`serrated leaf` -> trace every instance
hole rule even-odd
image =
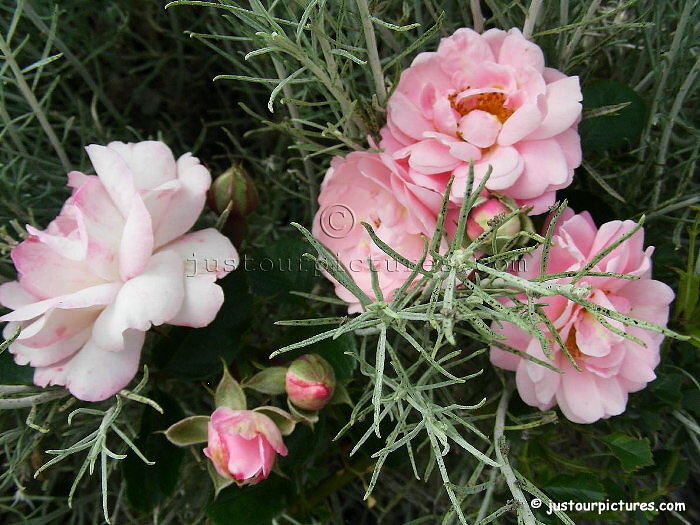
[[[270,395],[277,395],[285,393],[285,387],[286,367],[269,367],[256,374],[243,384],[245,388],[250,388],[259,392]]]
[[[174,444],[180,446],[185,446],[199,443],[206,442],[208,438],[208,430],[209,416],[191,416],[175,423],[166,430],[165,434],[169,441]]]
[[[625,472],[631,472],[638,468],[648,466],[653,464],[651,449],[648,438],[636,439],[621,433],[615,433],[601,439],[620,462],[622,467]]]
[[[288,456],[278,458],[278,463],[283,472],[292,472],[302,468],[305,472],[307,468],[310,468],[314,458],[320,456],[332,443],[330,437],[326,431],[326,417],[321,412],[318,422],[314,424],[313,428],[307,425],[298,425],[292,434],[284,438],[284,442],[288,449]]]

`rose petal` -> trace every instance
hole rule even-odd
[[[184,295],[184,264],[178,254],[172,251],[164,251],[153,256],[144,271],[124,284],[115,299],[98,317],[93,328],[93,338],[96,344],[109,351],[120,351],[124,346],[124,333],[130,329],[145,331],[153,325],[163,324],[176,315],[181,308]]]
[[[581,116],[582,107],[581,103],[582,97],[578,76],[563,78],[547,85],[546,90],[546,103],[547,111],[539,127],[528,136],[528,140],[547,139],[561,133],[574,125]]]
[[[131,207],[123,230],[119,253],[120,274],[122,281],[127,281],[141,273],[148,264],[153,251],[154,239],[151,218],[140,196],[136,193],[133,198]]]
[[[126,387],[136,374],[145,335],[143,332],[130,330],[124,333],[124,346],[121,352],[111,352],[101,347],[92,339],[85,344],[82,349],[66,361],[47,367],[39,367],[35,369],[34,381],[38,386],[63,385],[78,399],[95,402],[104,400]]]
[[[174,156],[167,145],[159,141],[143,141],[136,143],[111,142],[106,146],[121,156],[133,175],[134,186],[138,189],[152,189],[176,177],[176,168]]]
[[[161,246],[187,232],[194,224],[201,213],[205,203],[206,193],[211,183],[211,177],[207,168],[200,164],[199,160],[188,153],[181,156],[177,161],[177,172],[182,188],[173,196],[167,211],[161,218],[159,224],[154,232],[155,248]]]
[[[117,151],[111,148],[99,145],[93,144],[85,148],[96,171],[101,182],[104,186],[111,199],[124,217],[128,216],[130,210],[133,197],[136,192],[136,188],[133,174],[125,160]]]

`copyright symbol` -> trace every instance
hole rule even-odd
[[[336,204],[323,208],[319,215],[320,226],[323,232],[328,236],[332,238],[342,238],[349,234],[355,225],[355,218],[354,214],[350,208],[341,204]]]
[[[535,509],[537,509],[541,507],[542,505],[542,501],[538,498],[533,498],[530,503],[532,508]]]

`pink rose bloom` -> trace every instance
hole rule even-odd
[[[210,458],[216,470],[221,476],[236,480],[239,485],[254,484],[267,478],[275,462],[276,453],[286,457],[287,451],[280,430],[268,416],[258,412],[246,410],[234,410],[221,406],[214,411],[208,425],[208,447],[204,449],[205,455]]]
[[[34,382],[39,386],[64,385],[79,399],[90,401],[103,400],[124,388],[136,374],[146,331],[153,325],[170,324],[195,327],[205,326],[213,320],[223,301],[223,291],[214,282],[235,268],[237,253],[229,240],[212,228],[186,234],[201,213],[211,180],[208,170],[188,153],[175,160],[169,148],[161,142],[146,141],[135,144],[112,142],[108,146],[90,145],[86,149],[98,176],[90,176],[77,172],[68,173],[68,184],[73,190],[57,218],[43,231],[27,225],[29,236],[12,250],[12,258],[18,273],[18,280],[0,285],[0,303],[14,311],[0,318],[8,323],[3,334],[8,337],[21,327],[21,333],[9,348],[17,364],[35,366]]]
[[[402,74],[398,86],[388,102],[387,124],[382,130],[381,147],[406,166],[411,181],[442,193],[450,176],[455,176],[451,199],[459,204],[465,189],[470,161],[474,163],[475,181],[481,181],[491,164],[494,169],[485,187],[517,200],[518,204],[534,206],[532,214],[543,213],[555,200],[555,190],[568,186],[581,159],[580,139],[575,129],[581,114],[581,94],[578,77],[569,77],[554,69],[545,67],[542,49],[526,39],[516,28],[507,31],[492,29],[482,34],[463,27],[441,42],[436,52],[422,52]]]
[[[660,359],[659,348],[664,335],[638,327],[626,326],[618,321],[606,319],[610,325],[640,339],[647,347],[642,346],[610,331],[582,307],[560,296],[542,298],[544,310],[582,371],[575,370],[555,341],[550,345],[554,366],[564,372],[559,374],[542,366],[492,346],[490,355],[492,364],[516,372],[517,387],[521,397],[527,404],[546,410],[557,404],[568,419],[577,423],[589,423],[621,413],[625,410],[628,394],[642,389],[655,378],[654,370]],[[638,276],[639,280],[628,280],[611,277],[585,277],[579,282],[592,287],[587,300],[603,307],[662,326],[666,325],[670,304],[675,295],[668,286],[651,278],[651,256],[653,248],[643,249],[644,233],[641,229],[597,263],[592,270]],[[587,212],[576,215],[568,209],[556,226],[546,271],[553,273],[578,270],[605,248],[635,227],[633,221],[614,221],[603,224],[598,230]],[[508,323],[493,323],[492,328],[506,338],[504,343],[542,360],[547,360],[536,338]],[[542,250],[541,246],[526,259],[527,269],[519,275],[525,278],[538,277]],[[562,279],[556,282],[565,283],[570,279]],[[546,327],[541,325],[543,333],[547,333]]]
[[[371,298],[375,299],[371,284],[371,276],[367,259],[371,257],[373,266],[378,272],[379,284],[386,300],[391,300],[394,292],[409,277],[411,270],[400,264],[382,251],[375,245],[361,223],[365,222],[372,225],[378,237],[399,253],[410,260],[417,262],[422,254],[424,236],[432,237],[437,219],[433,210],[440,210],[441,196],[434,192],[418,186],[407,180],[405,172],[387,156],[375,153],[361,151],[351,153],[344,158],[334,158],[322,184],[318,200],[319,208],[313,223],[313,235],[341,260],[358,286]],[[356,297],[337,282],[335,290],[339,298],[349,303],[349,312],[354,313],[363,310]]]

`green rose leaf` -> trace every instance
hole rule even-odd
[[[638,468],[648,466],[653,464],[651,449],[648,438],[636,439],[621,433],[615,433],[603,438],[603,441],[608,447],[616,458],[620,461],[622,467],[625,472],[631,472]]]
[[[603,486],[593,474],[580,474],[572,475],[558,475],[551,479],[543,488],[544,492],[554,501],[569,501],[592,502],[605,500],[606,494]]]
[[[312,262],[302,257],[304,253],[309,251],[308,245],[301,239],[294,237],[284,237],[252,254],[246,255],[242,261],[243,269],[250,275],[251,288],[255,295],[266,297],[279,296],[280,300],[287,302],[302,302],[305,300],[288,292],[293,291],[309,292],[318,274]]]
[[[282,435],[287,436],[293,432],[297,421],[291,414],[279,408],[270,406],[265,406],[254,409],[254,411],[262,413],[272,419],[275,424],[279,428]]]
[[[216,469],[211,461],[208,461],[207,466],[207,470],[214,487],[215,499],[217,498],[222,490],[234,483],[234,479],[222,476],[216,471]]]
[[[185,446],[199,443],[206,442],[208,438],[208,430],[209,416],[191,416],[171,425],[165,432],[166,436],[171,443],[180,446]]]
[[[256,374],[243,384],[245,388],[250,388],[259,392],[270,395],[277,395],[285,393],[285,386],[286,368],[277,366],[267,368]]]
[[[296,495],[293,481],[272,474],[268,479],[262,481],[256,485],[240,488],[236,486],[231,486],[222,491],[217,499],[207,507],[206,514],[215,525],[267,525],[288,506],[293,503]]]
[[[216,407],[225,407],[234,410],[246,410],[246,397],[239,383],[233,379],[224,362],[223,375],[216,389],[215,396],[215,403]]]
[[[335,389],[333,396],[330,401],[330,404],[346,404],[352,407],[354,406],[352,401],[345,386],[338,384]]]

